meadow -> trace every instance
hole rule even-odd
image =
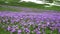
[[[17,2],[4,3],[2,0],[0,3],[0,34],[60,34],[60,11],[59,13],[60,9],[60,6],[56,6],[46,7],[44,6],[50,6],[47,4],[38,4],[31,2],[27,2],[29,3],[24,2],[16,3]],[[38,12],[40,13],[35,13],[38,11],[34,12],[32,10],[32,13],[28,12],[29,13],[23,12],[22,13],[20,9],[22,8],[18,8],[18,9],[14,7],[19,7],[31,8],[35,9],[36,8],[37,9],[48,10],[48,12],[46,11],[41,12],[43,13]],[[11,8],[12,5],[13,7]],[[52,10],[54,11],[49,11]],[[9,7],[9,6],[10,6],[11,7]],[[10,11],[11,11],[11,12],[10,13]]]

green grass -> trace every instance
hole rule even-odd
[[[60,6],[55,6],[47,7],[43,7],[49,4],[38,4],[31,2],[22,2],[18,3],[10,2],[12,3],[4,4],[6,3],[0,5],[3,5],[14,6],[26,7],[30,8],[34,8],[46,10],[53,10],[60,11]],[[0,10],[4,10],[6,9],[2,9]],[[9,8],[8,10],[10,10]],[[13,10],[12,8],[11,10]]]
[[[60,11],[60,6],[56,6],[48,7],[43,7],[49,4],[38,4],[31,2],[20,2],[22,3],[10,4],[8,5],[13,6],[17,6],[24,7],[35,8],[47,10],[55,10]],[[58,9],[57,10],[57,8],[58,8]]]
[[[2,28],[0,28],[0,34],[9,34],[11,33]]]
[[[15,8],[3,7],[0,6],[0,11],[19,11]]]
[[[53,6],[49,7],[46,8],[46,7],[43,9],[49,10],[53,10],[60,11],[60,7],[58,6]]]

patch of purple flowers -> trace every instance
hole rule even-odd
[[[7,30],[11,32],[16,32],[17,30],[18,34],[21,34],[21,32],[26,32],[24,33],[28,34],[32,33],[32,31],[36,33],[37,34],[42,34],[40,33],[44,34],[41,32],[45,32],[44,29],[46,29],[48,26],[53,32],[53,30],[58,29],[59,33],[60,31],[60,13],[54,12],[49,13],[49,12],[36,13],[26,13],[14,12],[0,12],[0,24],[4,24],[4,27],[6,27]],[[31,31],[30,25],[31,26],[33,27],[33,30]],[[5,26],[6,24],[8,26]],[[44,31],[41,31],[42,30]]]

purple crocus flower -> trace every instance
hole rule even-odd
[[[37,31],[36,34],[41,34],[41,32],[39,31]]]
[[[18,30],[18,32],[23,32],[20,30]]]
[[[54,26],[60,27],[60,23],[58,23]]]
[[[60,32],[60,29],[58,29],[58,32]]]
[[[22,31],[20,30],[18,30],[18,34],[21,34]]]
[[[9,25],[7,29],[9,32],[11,29],[11,27]]]
[[[14,28],[12,28],[11,32],[15,32],[17,30]]]
[[[47,22],[47,26],[51,25],[50,24],[50,22]]]
[[[29,32],[31,31],[27,28],[24,28],[25,32]]]
[[[37,28],[33,31],[36,32],[38,31],[38,28]]]

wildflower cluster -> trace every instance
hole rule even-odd
[[[17,32],[17,34],[22,34],[23,31],[24,33],[25,34],[44,34],[45,33],[45,29],[48,28],[52,31],[56,29],[58,29],[59,33],[60,31],[60,13],[55,13],[51,12],[51,13],[46,12],[40,13],[28,13],[14,12],[0,12],[0,23],[2,26],[1,27],[13,33],[13,32]]]

